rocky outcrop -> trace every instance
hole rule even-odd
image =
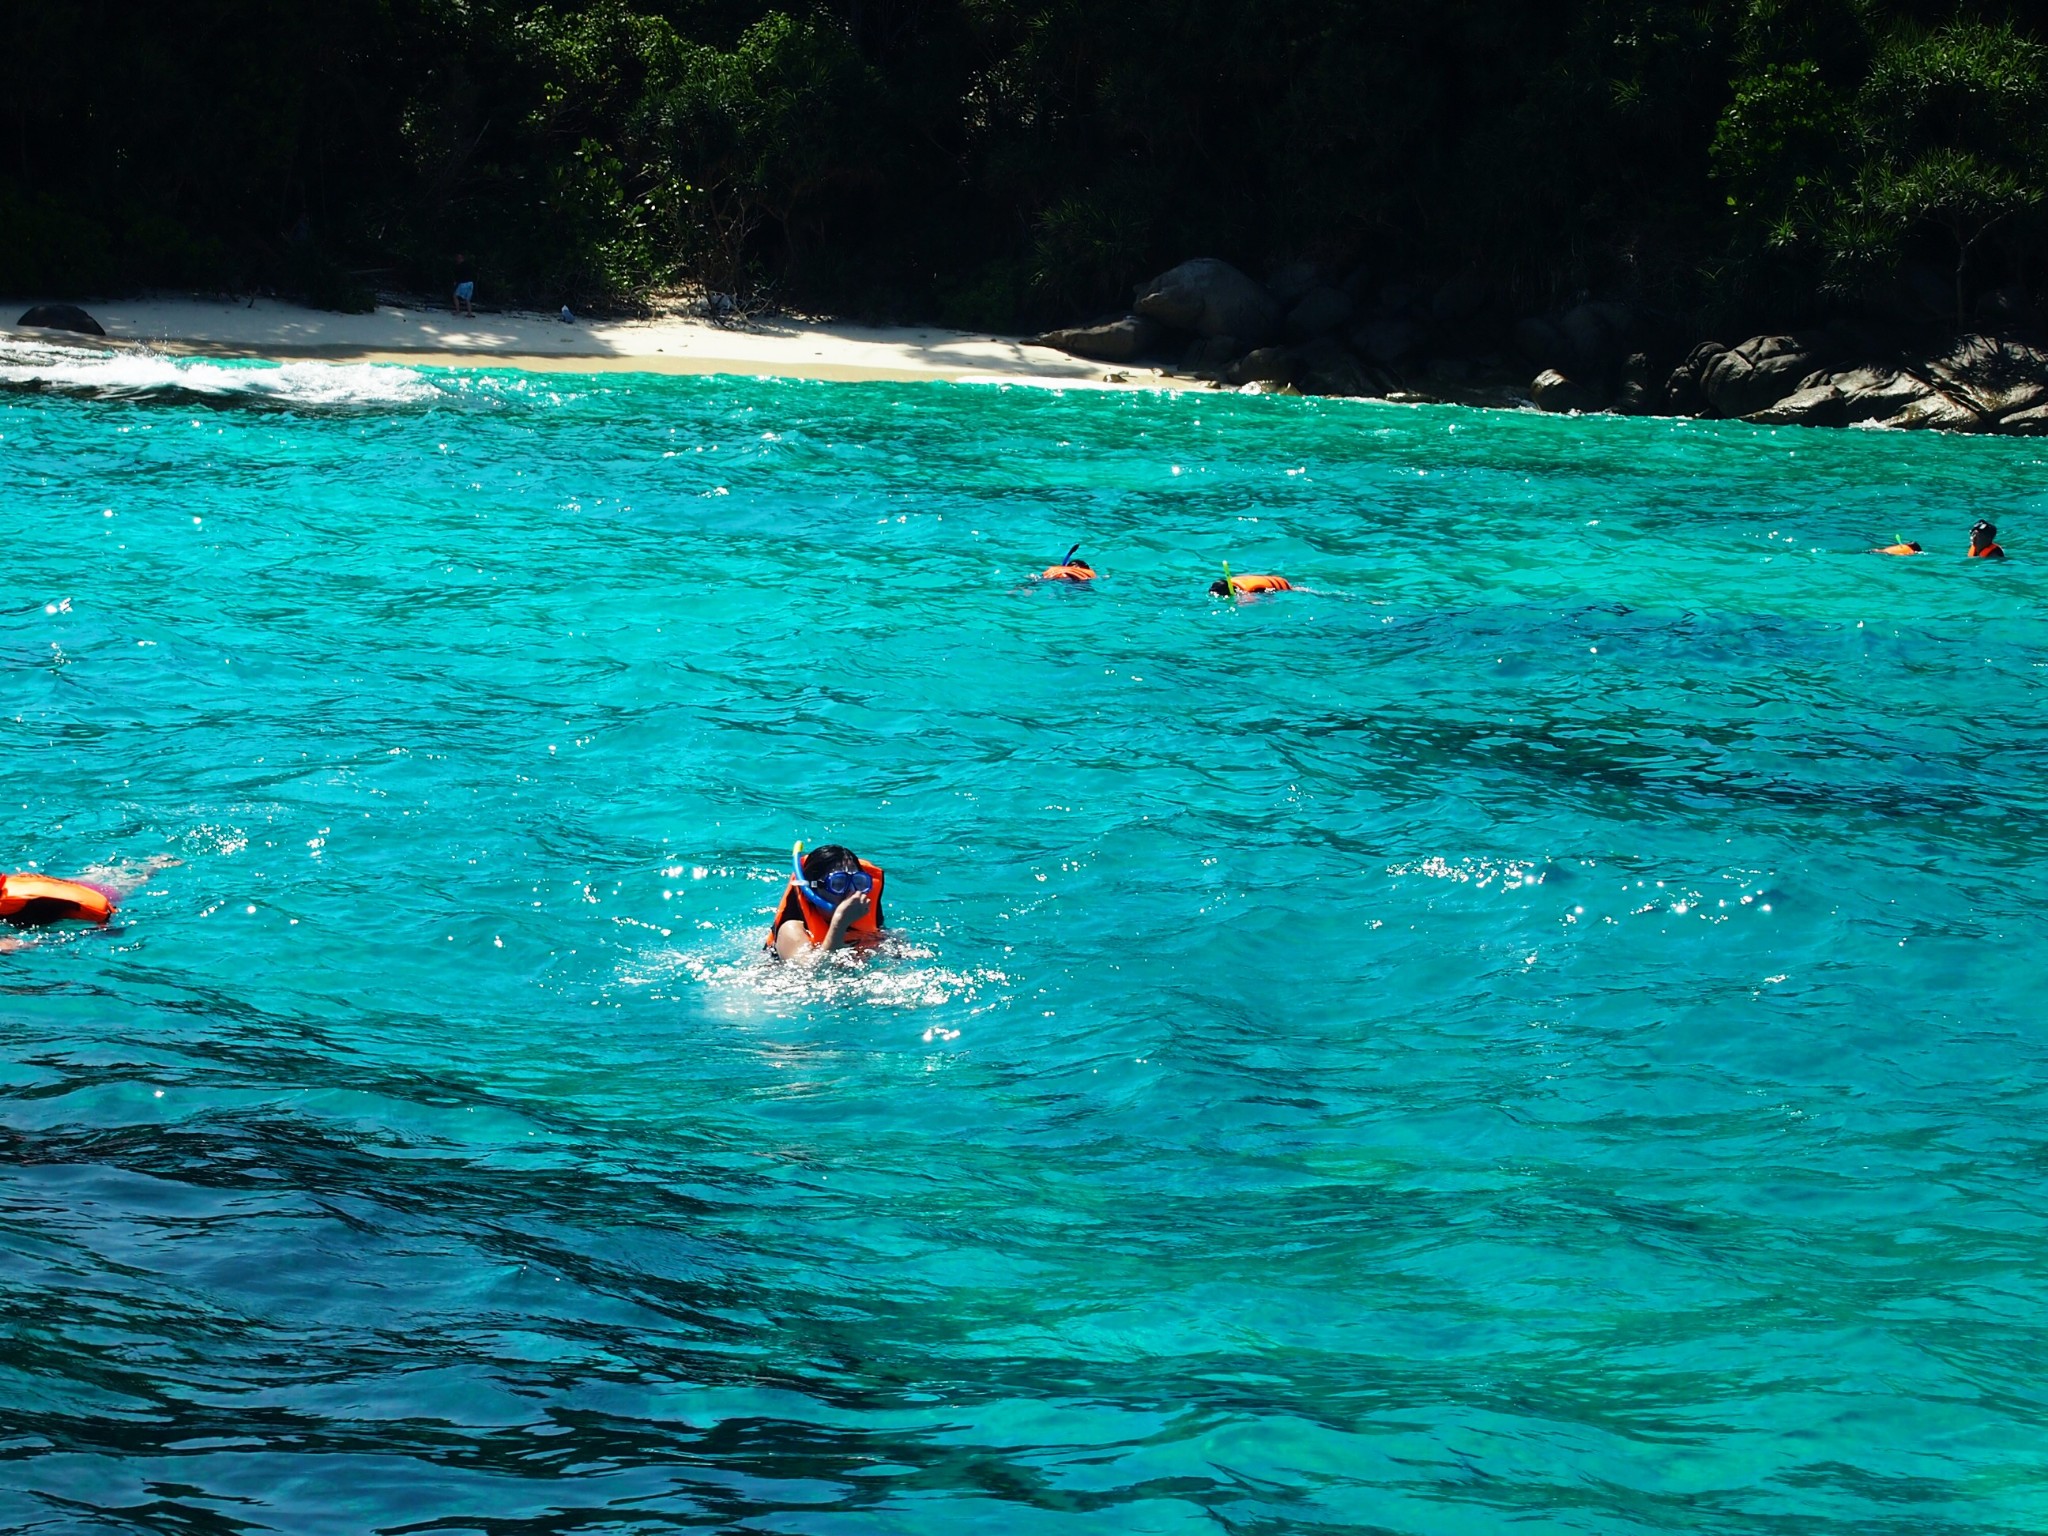
[[[1759,336],[1711,358],[1700,373],[1701,389],[1713,414],[1723,418],[1745,417],[1772,405],[1792,394],[1817,367],[1812,349],[1792,336]]]
[[[1760,424],[1773,425],[1844,426],[1849,424],[1846,399],[1841,390],[1831,383],[1821,382],[1800,387],[1784,399],[1750,415],[1747,419]]]
[[[1294,356],[1290,349],[1275,346],[1256,349],[1231,365],[1226,374],[1227,381],[1236,385],[1256,383],[1285,384],[1294,383]]]
[[[2048,351],[2017,341],[1976,335],[1959,336],[1948,350],[1926,359],[1915,371],[1957,403],[1979,415],[1996,422],[2048,405]]]
[[[1809,376],[1794,393],[1748,416],[1749,420],[1772,425],[1848,426],[1867,425],[1896,430],[1939,430],[2037,435],[2048,429],[2048,352],[2014,341],[1965,335],[1945,350],[1908,368],[1863,367]]]
[[[1198,376],[1221,379],[1231,364],[1243,351],[1234,336],[1225,336],[1198,339],[1189,346],[1181,364],[1184,371]]]
[[[1663,408],[1670,415],[1695,416],[1707,414],[1708,406],[1703,384],[1706,369],[1715,359],[1728,350],[1722,343],[1710,341],[1695,346],[1669,375],[1664,389]]]
[[[1139,287],[1133,309],[1136,314],[1203,337],[1232,336],[1244,345],[1261,346],[1273,340],[1281,330],[1282,312],[1280,305],[1264,288],[1230,264],[1214,258],[1199,258],[1182,263]]]
[[[26,328],[53,329],[94,336],[105,337],[106,332],[97,320],[79,306],[65,303],[37,304],[21,315],[16,325]]]
[[[1336,396],[1383,397],[1398,385],[1388,374],[1365,363],[1335,339],[1325,335],[1294,350],[1292,381],[1305,393]]]
[[[1623,364],[1621,383],[1610,409],[1617,414],[1636,416],[1653,414],[1657,403],[1651,380],[1650,360],[1647,353],[1637,352],[1629,355]]]
[[[1927,392],[1924,381],[1894,368],[1882,367],[1859,367],[1827,376],[1826,383],[1840,393],[1843,400],[1843,426],[1882,422],[1896,416]]]
[[[1399,279],[1372,286],[1361,267],[1339,280],[1328,267],[1300,260],[1272,269],[1264,285],[1219,258],[1197,258],[1172,268],[1137,289],[1131,315],[1045,333],[1042,342],[1108,364],[1178,356],[1181,372],[1250,390],[1497,404],[1533,401],[1544,411],[1691,415],[1772,425],[1853,426],[2048,435],[2048,348],[2002,335],[1963,335],[1933,353],[1902,349],[1901,321],[1840,316],[1812,333],[1755,335],[1735,346],[1703,341],[1677,362],[1670,317],[1642,316],[1612,299],[1588,298],[1563,309],[1513,320],[1506,295],[1475,270],[1429,283]],[[2027,334],[2044,317],[2029,292],[2016,289],[1985,296],[1978,312]],[[59,323],[35,319],[58,308],[45,306],[23,317],[23,324]]]
[[[1046,332],[1038,339],[1043,344],[1087,359],[1118,363],[1129,362],[1157,347],[1164,338],[1164,329],[1155,321],[1137,314],[1092,325],[1067,328]]]
[[[1598,412],[1607,404],[1604,394],[1596,388],[1576,381],[1557,369],[1547,369],[1537,375],[1531,386],[1531,394],[1537,406],[1546,412]]]

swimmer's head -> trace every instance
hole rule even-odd
[[[858,857],[843,845],[818,846],[802,856],[799,868],[806,896],[818,907],[831,911],[850,896],[864,893],[872,887],[872,880],[862,869]]]
[[[1222,579],[1211,583],[1208,589],[1209,594],[1213,596],[1230,596],[1230,584]]]
[[[1904,547],[1912,552],[1917,553],[1923,552],[1921,544],[1917,541],[1905,541]]]
[[[1987,521],[1979,520],[1970,530],[1972,548],[1982,547],[1997,542],[1997,528]]]

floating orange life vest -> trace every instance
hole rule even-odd
[[[1083,583],[1091,581],[1096,578],[1096,572],[1085,563],[1076,563],[1056,565],[1042,572],[1040,579]]]
[[[772,922],[765,946],[772,949],[781,927],[786,921],[801,918],[813,943],[823,943],[829,932],[830,912],[821,909],[801,896],[795,877],[790,877]],[[879,934],[882,894],[885,876],[881,868],[861,858],[859,867],[874,883],[867,894],[870,905],[865,915],[849,924],[845,931],[847,935],[860,938],[873,938]]]
[[[1230,583],[1236,593],[1249,594],[1293,590],[1292,585],[1286,578],[1275,575],[1255,575],[1231,576]]]
[[[1906,556],[1918,554],[1922,552],[1918,545],[1910,543],[1901,543],[1884,547],[1875,552],[1895,556]]]
[[[1979,548],[1973,548],[1970,552],[1970,558],[1979,558],[2002,559],[2007,557],[2001,546],[1995,542]]]
[[[104,924],[111,917],[115,905],[108,895],[95,887],[40,875],[19,873],[0,876],[0,920],[22,928],[72,919]]]

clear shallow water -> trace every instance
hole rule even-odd
[[[161,869],[107,933],[70,933],[0,957],[0,1527],[97,1530],[1387,1531],[2019,1532],[2048,1513],[2044,839],[2048,625],[2037,523],[2044,451],[2030,444],[1202,396],[123,362],[82,365],[0,358],[5,867]],[[802,975],[756,958],[790,841],[842,840],[889,867],[890,954]],[[1315,589],[1231,607],[1202,595],[1226,559]],[[1019,586],[1076,538],[1106,575],[1092,592]],[[1953,559],[1974,516],[1992,515],[2018,559],[1988,570]],[[1864,553],[1899,534],[1940,552],[1913,562]]]

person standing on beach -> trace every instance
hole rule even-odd
[[[475,316],[474,301],[474,278],[469,259],[466,255],[458,254],[455,259],[455,282],[453,292],[452,310],[457,315]]]

